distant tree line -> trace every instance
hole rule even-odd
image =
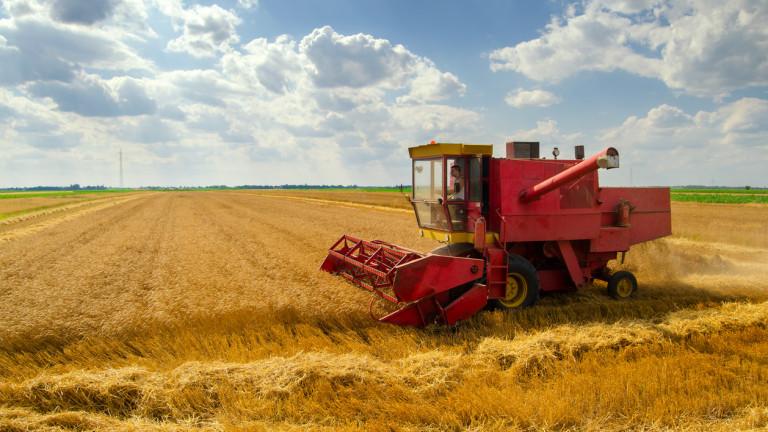
[[[688,189],[736,189],[739,187],[729,186],[716,186],[694,185],[684,185],[682,186],[673,186],[673,188]],[[747,185],[748,186],[744,186],[744,190],[759,189],[765,189],[760,187],[755,187]]]
[[[281,185],[243,185],[233,186],[219,185],[197,186],[143,186],[135,189],[152,190],[216,190],[239,189],[255,189],[259,190],[268,189],[390,189],[404,191],[410,191],[411,185],[370,186],[348,185],[289,184]],[[102,185],[88,185],[82,186],[76,183],[68,186],[43,186],[0,188],[0,190],[12,192],[17,191],[88,191],[109,190],[114,188]],[[673,186],[673,189],[734,189],[737,187],[729,186],[681,185],[683,186]],[[760,187],[744,186],[745,190],[756,189],[766,189]]]
[[[355,185],[320,185],[304,184],[300,185],[290,184],[286,184],[282,185],[243,185],[233,186],[219,185],[197,186],[144,186],[139,189],[156,190],[215,190],[238,189],[350,189],[361,188],[361,186]],[[397,188],[399,186],[390,186],[393,188]]]
[[[72,184],[68,186],[44,186],[22,187],[3,188],[2,190],[7,191],[59,191],[90,190],[106,190],[111,188],[103,185],[90,185],[82,186],[79,184]]]

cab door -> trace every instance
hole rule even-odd
[[[445,204],[446,195],[445,170],[445,159],[440,157],[425,159],[413,159],[413,186],[411,203],[413,205],[419,227],[444,231],[451,231],[451,224]]]

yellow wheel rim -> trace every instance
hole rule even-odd
[[[629,297],[632,293],[632,282],[627,278],[623,278],[617,283],[616,287],[616,291],[619,296],[623,298]]]
[[[527,280],[520,273],[510,273],[508,276],[505,291],[505,295],[503,299],[499,299],[499,301],[504,307],[513,308],[521,306],[524,302],[527,296],[528,288]]]

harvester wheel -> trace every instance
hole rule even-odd
[[[508,274],[504,298],[496,299],[497,305],[506,308],[522,308],[531,306],[535,304],[539,297],[539,281],[537,272],[534,266],[528,260],[523,257],[518,255],[510,254],[508,262]]]
[[[617,271],[610,276],[608,280],[608,293],[613,297],[617,299],[623,299],[631,297],[637,291],[637,281],[635,276],[629,271]]]

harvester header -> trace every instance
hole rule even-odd
[[[636,277],[628,271],[611,272],[606,264],[621,255],[622,260],[631,245],[671,234],[669,188],[599,187],[598,169],[619,168],[619,152],[611,146],[584,159],[583,147],[577,146],[574,160],[558,159],[559,149],[553,151],[554,159],[540,158],[538,142],[509,142],[506,158],[494,158],[492,145],[434,143],[409,148],[412,164],[412,193],[410,198],[422,236],[446,243],[428,254],[380,241],[366,241],[344,234],[330,249],[320,269],[342,276],[398,308],[381,318],[383,322],[416,326],[438,323],[450,325],[470,317],[489,305],[512,309],[531,306],[544,294],[574,290],[594,280],[606,281],[609,294],[618,299],[629,298],[637,289]]]

